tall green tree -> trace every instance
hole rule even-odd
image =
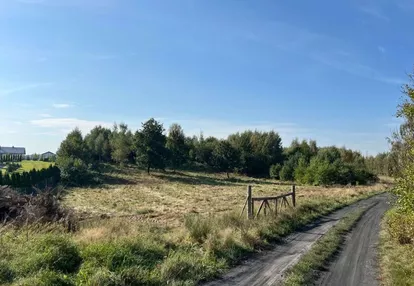
[[[188,159],[188,147],[186,144],[186,138],[183,130],[180,125],[176,124],[172,124],[169,129],[166,146],[169,151],[169,155],[171,164],[171,166],[174,170],[182,166]]]
[[[121,164],[127,163],[130,159],[133,152],[133,136],[127,125],[123,123],[117,125],[115,124],[112,132],[111,141],[112,153],[111,155],[113,160],[118,163]]]
[[[226,140],[221,140],[215,147],[212,154],[213,156],[213,165],[216,170],[226,172],[228,179],[229,177],[229,173],[235,170],[239,166],[240,160],[240,155],[236,148],[235,148]]]
[[[61,176],[63,181],[70,184],[75,185],[80,185],[89,181],[90,177],[90,167],[89,169],[90,158],[87,146],[82,136],[81,132],[77,127],[73,131],[68,134],[66,138],[61,144],[57,153],[56,163],[61,171]]]
[[[105,162],[109,162],[111,159],[111,152],[110,139],[112,134],[110,129],[101,126],[97,126],[91,130],[85,137],[85,141],[92,156],[94,161]]]
[[[166,136],[163,134],[164,130],[163,125],[158,122],[153,118],[150,118],[147,122],[143,123],[140,131],[135,134],[136,154],[136,160],[139,165],[147,167],[146,168],[149,175],[151,168],[164,169],[167,161],[168,151],[166,147]]]

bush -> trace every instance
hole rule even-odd
[[[275,164],[277,165],[272,165],[270,168],[269,173],[270,177],[274,179],[280,179],[280,172],[282,168],[281,164]]]
[[[280,172],[280,180],[285,181],[293,181],[294,179],[294,166],[293,166],[289,164],[285,164],[282,168]]]
[[[387,217],[387,221],[389,228],[390,233],[393,238],[397,240],[401,244],[412,244],[414,241],[414,212],[403,212],[397,209],[394,210],[389,212]]]
[[[9,163],[8,165],[7,163],[6,171],[9,173],[11,173],[18,170],[21,166],[21,164],[17,163]]]
[[[57,164],[61,172],[61,177],[64,182],[71,185],[80,185],[88,183],[92,181],[92,176],[91,171],[87,164],[82,160],[77,158],[75,159],[71,157],[58,157]]]

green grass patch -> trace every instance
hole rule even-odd
[[[297,264],[290,269],[283,284],[288,286],[311,285],[318,278],[318,270],[321,270],[325,267],[338,251],[345,239],[345,234],[350,231],[360,218],[364,214],[365,210],[359,210],[345,217],[337,224],[330,229],[322,238],[313,245],[309,252],[304,255]]]
[[[49,168],[50,165],[54,166],[55,163],[53,162],[33,161],[29,160],[24,160],[20,162],[15,162],[18,163],[22,166],[20,168],[15,171],[21,173],[25,172],[28,172],[34,169],[39,170],[45,169]],[[0,171],[5,172],[7,167],[6,166],[1,169],[0,170]],[[4,163],[2,164],[6,164],[8,163]]]

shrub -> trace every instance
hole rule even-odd
[[[75,159],[72,157],[59,157],[57,161],[58,166],[61,171],[61,175],[62,181],[71,185],[80,185],[88,183],[92,180],[92,175],[90,169],[86,163],[82,160],[77,158]]]
[[[294,166],[293,166],[289,164],[285,164],[282,168],[279,175],[281,180],[286,181],[293,181],[294,179]]]
[[[277,165],[272,165],[270,168],[269,173],[270,177],[274,179],[280,179],[280,172],[282,168],[281,164],[275,164]]]
[[[401,244],[410,244],[414,242],[414,212],[403,212],[397,209],[394,210],[389,212],[387,222],[388,223],[391,236],[395,239]]]

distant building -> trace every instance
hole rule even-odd
[[[46,152],[40,155],[40,159],[43,160],[52,158],[56,156],[57,155],[52,152],[48,151],[49,152]]]
[[[12,160],[16,159],[18,160],[22,158],[26,153],[26,152],[25,148],[21,147],[13,147],[15,146],[10,147],[6,147],[0,146],[0,157],[7,156],[11,156]]]

